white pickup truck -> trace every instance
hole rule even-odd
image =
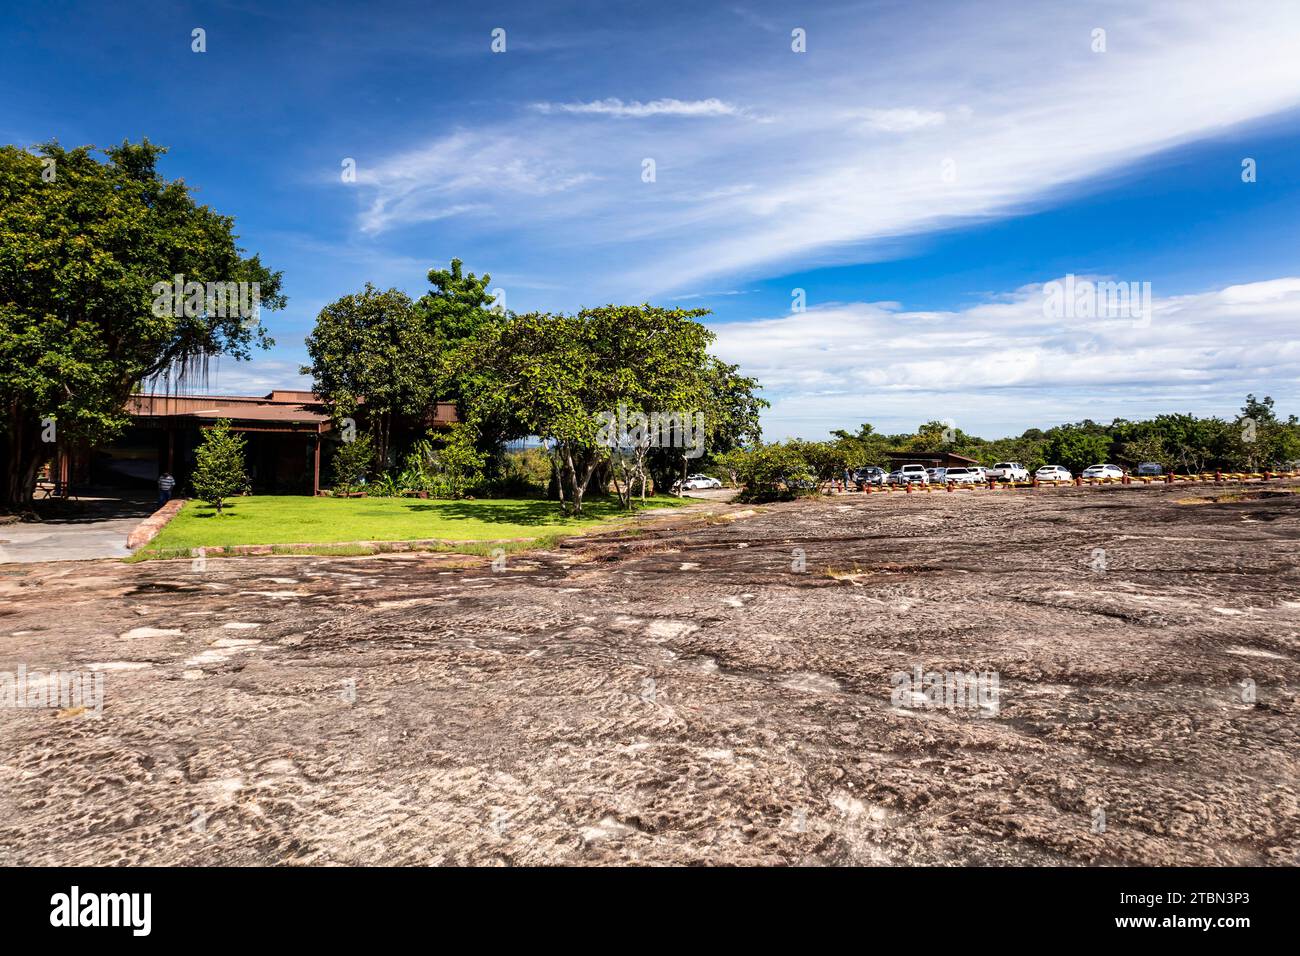
[[[988,477],[1001,481],[1028,481],[1030,476],[1028,469],[1018,462],[999,462],[987,471]]]
[[[891,483],[899,485],[905,485],[917,482],[923,485],[928,485],[930,480],[925,466],[918,464],[908,464],[903,466],[895,472],[891,473],[890,478]]]

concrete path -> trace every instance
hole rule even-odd
[[[94,499],[68,505],[66,511],[45,517],[45,520],[0,524],[0,564],[124,557],[130,554],[126,544],[128,534],[153,511],[153,501],[113,499]]]

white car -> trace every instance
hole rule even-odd
[[[891,474],[892,483],[902,485],[917,482],[927,486],[930,481],[928,470],[924,466],[917,464],[903,466]]]
[[[941,480],[946,483],[957,484],[976,484],[984,480],[982,476],[982,469],[978,470],[962,467],[954,467],[945,469]]]
[[[685,491],[692,490],[719,489],[723,487],[720,480],[706,475],[696,474],[687,476],[684,482],[680,480],[673,485],[674,490],[681,490]]]
[[[1125,476],[1123,470],[1118,467],[1111,464],[1096,464],[1085,469],[1082,473],[1082,478],[1100,478],[1121,479]]]
[[[1029,470],[1019,462],[998,462],[988,472],[988,477],[1003,481],[1029,481]]]
[[[1072,480],[1072,475],[1070,471],[1063,466],[1055,465],[1044,465],[1035,472],[1035,478],[1039,481],[1068,481]]]

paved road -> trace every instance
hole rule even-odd
[[[153,509],[153,502],[140,500],[96,499],[69,505],[69,512],[40,521],[0,524],[0,564],[111,558],[130,555],[126,545],[127,536]]]

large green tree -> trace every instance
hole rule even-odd
[[[460,259],[453,258],[448,269],[431,268],[426,275],[432,288],[415,302],[415,308],[439,354],[438,378],[440,385],[436,399],[455,403],[462,421],[474,421],[478,447],[488,455],[487,466],[492,473],[499,473],[502,463],[501,448],[504,441],[521,435],[521,425],[510,409],[479,400],[491,386],[487,373],[472,362],[457,362],[455,357],[460,349],[470,347],[493,327],[507,320],[508,315],[503,306],[498,306],[490,289],[491,275],[466,272]]]
[[[684,448],[654,448],[647,457],[647,466],[658,489],[669,488],[675,479],[684,476],[691,467],[721,469],[726,456],[742,448],[759,443],[762,437],[760,413],[771,404],[756,394],[761,387],[755,378],[740,375],[738,366],[726,363],[709,355],[702,371],[704,390],[702,407],[706,429],[705,454],[698,458],[689,458]],[[728,473],[734,466],[734,461],[727,459]]]
[[[473,407],[480,416],[514,415],[523,434],[537,435],[550,443],[556,455],[562,501],[575,513],[581,513],[583,499],[593,475],[617,451],[635,454],[642,444],[625,445],[617,427],[611,431],[611,416],[698,411],[706,398],[705,370],[710,333],[694,321],[702,310],[609,306],[584,310],[575,315],[524,314],[487,328],[458,357],[483,375],[483,388]],[[626,501],[635,475],[625,472],[620,491]]]
[[[629,508],[635,487],[645,494],[648,456],[655,447],[685,456],[701,457],[708,447],[708,423],[717,419],[711,404],[710,380],[711,364],[706,350],[714,335],[694,319],[707,315],[707,310],[667,309],[649,306],[610,306],[580,312],[608,360],[606,368],[614,372],[608,383],[614,404],[601,413],[615,416],[604,436],[611,446],[614,485],[622,504]]]
[[[1076,475],[1093,464],[1104,463],[1108,460],[1111,440],[1105,433],[1096,432],[1084,427],[1070,425],[1051,430],[1044,451],[1048,463],[1062,465]]]
[[[0,508],[18,509],[30,504],[36,472],[50,452],[48,418],[60,436],[97,441],[111,437],[128,423],[124,408],[129,394],[145,379],[183,373],[220,353],[247,360],[253,346],[272,344],[260,323],[234,309],[215,308],[212,298],[200,292],[191,308],[159,308],[157,285],[171,286],[178,275],[187,283],[256,283],[261,310],[283,308],[280,277],[237,246],[233,219],[196,202],[184,181],[164,179],[156,165],[164,149],[145,140],[99,151],[89,145],[67,151],[54,142],[31,151],[12,146],[0,146],[0,471]]]
[[[489,289],[491,278],[488,273],[478,276],[472,272],[465,273],[461,259],[452,258],[449,269],[431,268],[426,275],[432,289],[415,302],[416,312],[428,325],[439,344],[445,348],[478,337],[481,329],[498,321],[503,313],[493,308],[494,298]]]
[[[316,393],[326,402],[336,420],[357,416],[363,411],[373,441],[376,471],[384,471],[390,463],[394,425],[403,418],[420,419],[431,406],[439,387],[440,352],[428,327],[417,312],[409,296],[396,289],[380,290],[368,283],[362,292],[345,296],[322,309],[305,344],[312,364],[302,367],[302,373],[313,375]]]

